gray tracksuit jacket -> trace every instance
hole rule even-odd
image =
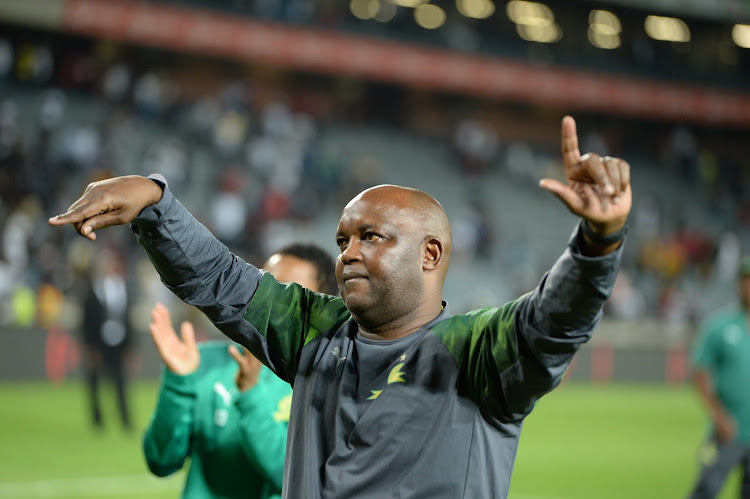
[[[452,316],[446,309],[430,323],[404,339],[381,343],[364,341],[341,299],[312,292],[295,284],[283,284],[234,255],[189,214],[165,186],[162,201],[145,209],[130,225],[167,286],[184,301],[201,309],[223,333],[244,345],[293,388],[283,489],[284,498],[501,498],[507,496],[523,420],[541,396],[559,384],[576,350],[590,337],[614,283],[623,249],[599,258],[584,257],[579,250],[580,229],[576,228],[565,251],[533,291],[503,306]]]

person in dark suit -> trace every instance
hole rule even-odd
[[[110,377],[115,386],[121,423],[124,429],[128,431],[132,429],[132,425],[127,396],[127,357],[132,347],[132,331],[128,315],[129,305],[125,263],[121,255],[111,250],[100,254],[93,266],[85,299],[84,306],[82,336],[84,352],[84,371],[89,397],[92,422],[95,428],[103,428],[103,422],[100,399],[100,381],[103,375]]]

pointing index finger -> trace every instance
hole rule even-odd
[[[55,226],[64,225],[70,223],[77,223],[82,221],[86,218],[81,210],[77,208],[55,216],[48,219],[49,224]]]
[[[570,116],[565,116],[562,121],[561,128],[561,147],[563,159],[566,168],[570,168],[578,163],[580,159],[580,153],[576,125],[575,120]]]

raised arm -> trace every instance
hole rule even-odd
[[[567,180],[567,185],[553,179],[543,179],[540,186],[556,194],[571,211],[582,218],[572,235],[564,252],[534,290],[517,300],[498,309],[485,309],[470,314],[469,347],[461,350],[463,367],[470,390],[487,411],[502,421],[520,421],[531,411],[539,398],[559,384],[573,356],[584,342],[588,340],[601,317],[603,306],[610,294],[618,271],[624,230],[631,203],[629,167],[625,161],[615,158],[602,158],[594,154],[580,155],[574,120],[566,116],[562,123],[562,151]]]
[[[227,336],[244,346],[283,379],[291,382],[295,375],[298,356],[311,327],[317,325],[316,334],[336,321],[316,320],[321,309],[334,298],[309,292],[296,285],[281,284],[268,275],[257,304],[253,299],[264,275],[262,271],[235,255],[188,212],[174,196],[166,185],[144,177],[130,176],[111,179],[89,185],[84,194],[67,212],[50,219],[52,225],[72,224],[78,233],[93,240],[97,229],[128,222],[165,285],[183,301],[198,308]],[[286,320],[289,313],[300,320]]]
[[[150,423],[144,434],[143,443],[143,451],[149,470],[156,475],[161,477],[169,475],[182,468],[186,458],[189,454],[193,429],[196,398],[195,374],[200,362],[200,355],[194,339],[193,327],[188,323],[182,323],[182,339],[177,335],[172,326],[168,310],[162,305],[158,304],[153,308],[150,329],[152,338],[164,364],[164,370],[157,404]]]

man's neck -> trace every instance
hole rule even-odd
[[[370,329],[358,323],[358,330],[362,337],[372,340],[392,340],[402,338],[412,334],[439,316],[443,308],[441,300],[438,307],[433,306],[420,311],[415,311],[415,315],[408,317],[403,317],[386,324]]]

